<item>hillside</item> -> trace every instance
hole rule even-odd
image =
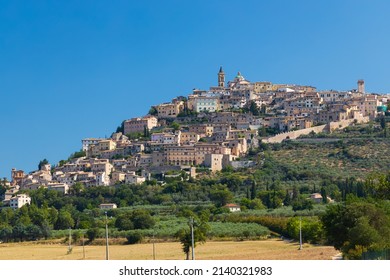
[[[314,175],[322,175],[336,178],[337,177],[345,178],[352,177],[363,179],[370,173],[374,172],[387,172],[390,165],[390,159],[388,155],[390,151],[390,140],[378,138],[372,139],[348,139],[332,141],[327,142],[326,139],[317,138],[319,139],[313,139],[309,142],[301,140],[278,145],[273,145],[269,154],[278,164],[283,164],[296,171],[310,173]]]

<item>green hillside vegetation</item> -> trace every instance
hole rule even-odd
[[[295,142],[291,141],[286,143],[271,145],[269,155],[276,163],[284,166],[294,172],[306,175],[311,178],[322,177],[338,177],[342,178],[353,177],[362,179],[373,171],[386,172],[390,164],[390,159],[388,155],[390,152],[390,140],[377,138],[375,139],[349,139],[339,140],[335,142],[319,142],[315,143]]]

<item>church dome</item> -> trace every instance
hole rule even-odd
[[[242,73],[238,72],[236,77],[234,78],[240,81],[245,80],[245,78],[240,74]]]

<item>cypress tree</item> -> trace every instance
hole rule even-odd
[[[283,202],[284,206],[288,206],[291,205],[291,197],[289,191],[290,190],[286,190],[286,194],[284,199]]]
[[[252,200],[256,198],[257,191],[256,190],[256,185],[257,185],[255,180],[252,180],[251,192],[251,196],[250,197]]]
[[[324,187],[322,187],[321,190],[322,201],[325,205],[326,204],[328,203],[327,199],[327,195],[326,191]]]

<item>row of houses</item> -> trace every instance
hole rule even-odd
[[[52,168],[49,164],[43,165],[40,170],[26,174],[21,170],[12,169],[12,186],[20,186],[20,190],[35,190],[42,186],[65,193],[69,193],[69,188],[77,182],[87,187],[111,185],[120,182],[131,184],[141,184],[150,178],[150,169],[165,169],[174,166],[188,169],[193,166],[200,165],[207,166],[213,171],[220,170],[238,157],[245,154],[248,149],[248,143],[254,145],[253,137],[258,131],[238,130],[233,129],[228,125],[210,126],[206,125],[197,125],[188,131],[165,131],[151,134],[150,140],[141,143],[137,140],[131,141],[125,136],[120,133],[114,133],[110,139],[93,139],[89,138],[82,141],[82,146],[87,156],[71,159]],[[199,141],[203,138],[208,141]]]

